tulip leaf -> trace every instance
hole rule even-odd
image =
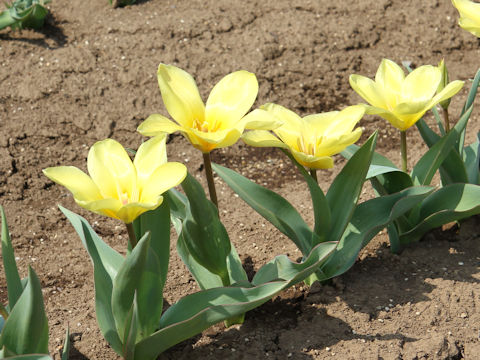
[[[9,357],[4,358],[4,359],[9,360],[53,360],[52,357],[46,354],[28,354],[26,355],[20,355]]]
[[[478,69],[474,78],[471,89],[470,90],[460,116],[461,117],[473,107],[474,100],[475,100],[478,89],[480,82],[480,69]],[[458,150],[461,155],[463,155],[462,153],[464,145],[465,137],[465,131],[463,131],[457,144]]]
[[[312,204],[314,212],[314,230],[311,239],[308,251],[302,251],[305,257],[309,253],[311,248],[321,242],[325,241],[331,225],[331,214],[329,206],[325,196],[318,184],[299,162],[287,151],[282,149],[282,150],[297,167],[307,183],[311,196]]]
[[[308,254],[311,247],[310,240],[312,236],[312,232],[301,216],[297,211],[288,201],[278,194],[257,184],[234,171],[214,163],[213,168],[218,175],[249,205],[257,212],[284,234],[294,242],[303,254]]]
[[[182,233],[186,248],[193,258],[201,265],[213,273],[221,277],[224,285],[228,285],[229,281],[229,274],[227,264],[227,257],[231,251],[231,244],[226,230],[219,218],[217,208],[212,202],[208,200],[202,187],[189,173],[181,185],[190,202],[186,208],[186,217],[183,222]]]
[[[123,347],[122,355],[124,360],[134,360],[135,348],[137,336],[137,325],[141,325],[139,323],[138,314],[137,297],[135,292],[131,306],[126,319],[124,332]]]
[[[394,220],[407,212],[416,206],[432,192],[434,188],[428,187],[411,187],[400,192],[375,198],[362,203],[357,206],[351,220],[338,245],[334,253],[329,257],[327,261],[320,269],[326,278],[330,278],[341,275],[345,272],[354,264],[360,250],[369,243],[372,238],[381,230],[387,226]]]
[[[271,261],[260,268],[252,280],[252,285],[258,285],[274,281],[283,280],[288,282],[290,286],[302,281],[317,270],[327,259],[334,251],[338,243],[336,242],[324,242],[314,247],[302,263],[293,262],[285,255],[281,255],[277,256]],[[325,277],[319,280],[325,280],[329,277]]]
[[[7,289],[9,304],[9,308],[12,309],[21,295],[24,289],[22,285],[16,264],[15,258],[10,236],[7,222],[4,210],[2,206],[0,206],[1,221],[2,223],[1,232],[2,254],[3,263],[7,285]]]
[[[177,218],[181,220],[184,220],[186,216],[186,207],[188,203],[187,197],[176,189],[172,188],[165,193],[164,196],[167,200],[169,204],[171,215],[172,217]]]
[[[28,272],[28,281],[26,286],[21,295],[12,309],[4,325],[2,333],[0,337],[0,348],[4,347],[4,355],[18,355],[39,353],[44,354],[48,354],[48,325],[44,307],[43,297],[40,282],[33,269],[29,267]]]
[[[445,186],[439,189],[429,196],[422,202],[419,214],[419,220],[417,225],[410,230],[400,234],[400,242],[404,245],[417,241],[428,231],[449,222],[461,220],[480,213],[480,186],[472,184],[463,184],[459,183]]]
[[[375,132],[367,141],[351,158],[336,177],[329,189],[326,196],[331,212],[331,216],[332,222],[329,234],[327,239],[333,241],[340,239],[354,211],[370,165],[376,142],[377,132]]]
[[[112,311],[111,300],[112,295],[113,281],[125,259],[117,252],[105,243],[95,232],[87,221],[82,217],[61,206],[58,206],[70,222],[81,239],[84,246],[89,254],[93,264],[94,270],[95,296],[97,321],[104,337],[117,353],[121,354],[122,348],[122,344],[118,336]]]
[[[69,358],[70,346],[71,348],[70,339],[70,333],[68,325],[67,327],[64,344],[61,355],[61,360],[68,360]]]

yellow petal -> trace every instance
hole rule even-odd
[[[127,224],[132,222],[139,216],[143,213],[147,211],[156,209],[163,201],[163,197],[160,196],[155,203],[130,203],[122,207],[117,213],[118,218]]]
[[[339,111],[330,111],[332,112],[327,112],[309,115],[304,117],[303,121],[310,126],[308,127],[317,134],[324,134],[327,130],[333,123]]]
[[[270,113],[262,109],[256,109],[245,116],[242,120],[245,124],[245,129],[260,130],[270,130],[275,129],[282,125],[283,123]]]
[[[192,127],[194,119],[203,122],[205,109],[197,87],[195,82],[191,75],[181,69],[171,65],[160,64],[157,72],[159,85],[162,97],[167,110],[174,120],[175,120],[183,127]]]
[[[168,162],[157,168],[146,183],[142,191],[140,201],[143,203],[157,203],[161,194],[173,187],[177,186],[183,181],[186,176],[187,172],[185,165],[177,162]]]
[[[350,132],[336,136],[327,138],[324,142],[321,143],[316,152],[316,156],[331,156],[339,153],[344,150],[348,146],[354,144],[360,137],[362,133],[362,128],[358,128],[351,132]]]
[[[67,188],[73,195],[76,201],[93,201],[101,199],[101,195],[97,186],[90,177],[78,168],[71,166],[60,166],[58,167],[52,167],[44,169],[43,172],[49,179]]]
[[[305,129],[305,124],[301,117],[294,112],[280,105],[272,103],[268,103],[260,107],[267,111],[276,117],[279,121],[283,123],[279,128],[274,129],[275,134],[280,137],[281,140],[290,147],[297,148],[297,140],[301,133]]]
[[[430,108],[434,106],[444,100],[452,97],[460,91],[464,84],[464,81],[457,80],[451,82],[439,93],[433,98],[430,104],[429,103]]]
[[[81,206],[93,212],[113,218],[122,220],[118,215],[118,211],[122,208],[122,203],[117,199],[110,198],[106,199],[101,199],[96,201],[82,202],[76,202]]]
[[[319,157],[305,154],[301,152],[296,151],[292,149],[291,152],[294,158],[302,165],[310,169],[328,169],[333,167],[333,158],[326,156]]]
[[[153,172],[160,166],[167,162],[166,145],[166,136],[157,136],[145,142],[139,147],[134,160],[134,164],[137,175],[137,187],[141,189],[146,183]]]
[[[388,107],[385,99],[382,93],[383,89],[380,89],[378,85],[372,80],[366,77],[359,75],[352,74],[349,78],[350,85],[362,98],[370,104],[375,107],[387,109]]]
[[[480,23],[477,21],[465,17],[459,19],[459,25],[464,29],[470,32],[474,35],[478,37],[480,37]]]
[[[155,136],[160,135],[166,133],[170,134],[176,131],[182,131],[182,127],[173,122],[165,117],[159,114],[152,114],[144,121],[138,126],[137,131],[141,134],[145,136]]]
[[[471,1],[465,0],[452,0],[453,5],[456,7],[462,17],[469,19],[472,23],[476,23],[478,27],[480,24],[480,4]]]
[[[90,150],[88,156],[88,171],[93,180],[98,187],[103,197],[118,199],[125,194],[131,199],[136,185],[136,172],[132,162],[122,145],[116,141],[111,139],[106,139],[95,143]]]
[[[254,131],[249,131],[243,134],[242,139],[245,143],[251,146],[258,147],[273,147],[288,148],[288,146],[278,139],[278,138],[268,131],[264,130],[252,130]]]
[[[401,118],[396,117],[393,113],[387,110],[381,108],[369,106],[368,106],[364,109],[366,109],[366,114],[375,115],[377,115],[383,118],[388,121],[396,128],[400,130],[405,130],[409,127],[405,127],[405,125]]]
[[[388,89],[398,93],[405,78],[404,72],[401,67],[394,62],[388,59],[383,59],[377,71],[375,78],[375,82],[381,86],[386,90]]]
[[[442,77],[441,71],[438,67],[429,65],[423,65],[411,72],[405,79],[402,85],[401,96],[399,103],[406,103],[412,101],[412,102],[425,101],[429,100],[433,97],[437,90]]]
[[[246,71],[241,70],[230,74],[221,79],[219,83],[215,85],[210,94],[206,104],[205,115],[205,120],[210,124],[219,124],[219,129],[226,129],[235,126],[251,107],[255,101],[258,91],[258,83],[254,74]]]
[[[213,132],[204,132],[194,129],[188,132],[188,135],[191,140],[192,144],[197,147],[199,145],[201,146],[204,153],[209,152],[215,148],[221,148],[230,146],[237,142],[242,134],[243,133],[236,128],[229,129]]]

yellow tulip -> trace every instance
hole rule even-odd
[[[427,65],[419,67],[406,76],[402,68],[392,61],[384,58],[378,69],[374,81],[366,77],[354,74],[350,76],[350,84],[357,93],[372,106],[366,106],[366,113],[380,116],[389,121],[393,126],[402,131],[406,130],[416,123],[426,112],[440,102],[453,96],[461,89],[464,83],[463,81],[454,81],[448,84],[436,95],[437,90],[442,79],[442,72],[438,67]]]
[[[460,14],[459,25],[464,29],[470,32],[475,36],[480,37],[480,3],[476,3],[472,1],[464,0],[452,0],[453,5],[456,7]]]
[[[278,125],[262,111],[256,110],[245,116],[255,101],[258,91],[258,83],[254,74],[246,71],[237,71],[226,76],[212,89],[205,106],[202,100],[193,77],[183,70],[171,65],[160,64],[158,71],[158,82],[164,103],[168,112],[176,123],[159,114],[154,114],[150,116],[138,127],[138,131],[144,136],[152,136],[179,131],[198,149],[207,154],[215,148],[227,147],[234,144],[240,137],[245,129],[270,129]]]
[[[353,129],[365,112],[364,107],[360,105],[348,107],[341,111],[335,111],[310,115],[302,118],[290,110],[280,105],[269,103],[261,107],[276,117],[283,125],[273,130],[274,134],[265,130],[247,131],[242,138],[248,145],[260,147],[279,147],[289,150],[295,159],[304,166],[310,169],[324,169],[333,167],[333,160],[331,156],[340,152],[358,140],[362,132],[360,128]]]
[[[43,170],[44,174],[53,181],[66,187],[72,194],[77,204],[96,213],[119,219],[128,224],[144,212],[157,208],[163,201],[162,193],[181,183],[186,176],[186,167],[182,164],[175,162],[167,162],[165,136],[159,136],[151,139],[140,146],[137,152],[133,163],[124,148],[117,141],[110,139],[103,140],[93,145],[88,154],[87,166],[90,176],[74,166],[67,166],[51,167]]]

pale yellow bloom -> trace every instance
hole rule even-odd
[[[193,146],[205,153],[209,152],[216,148],[227,147],[234,144],[240,137],[245,129],[270,129],[279,125],[263,111],[256,110],[245,116],[255,101],[258,91],[258,83],[254,74],[246,71],[237,71],[226,76],[212,89],[205,106],[201,98],[195,82],[191,75],[181,69],[171,65],[160,64],[158,71],[158,81],[162,97],[167,110],[176,123],[159,114],[154,114],[150,116],[138,127],[138,131],[144,136],[152,136],[179,131],[191,142]]]
[[[480,37],[480,3],[476,3],[472,1],[466,0],[452,0],[453,5],[456,7],[460,14],[459,25],[464,29],[470,32],[475,36]]]
[[[72,166],[51,167],[43,170],[44,174],[53,181],[66,187],[72,194],[77,204],[91,211],[121,220],[126,223],[130,223],[144,212],[157,208],[163,201],[162,193],[181,183],[186,176],[186,168],[183,164],[175,162],[167,162],[165,136],[158,136],[140,145],[133,163],[124,148],[117,141],[110,139],[103,140],[93,145],[89,152],[87,163],[89,176],[79,169]]]
[[[279,147],[289,150],[295,159],[304,166],[310,169],[324,169],[333,167],[333,160],[331,156],[340,152],[358,140],[362,132],[360,128],[353,129],[364,114],[364,107],[360,105],[348,107],[341,111],[335,111],[310,115],[302,118],[292,111],[280,105],[270,103],[260,107],[276,117],[283,125],[273,130],[274,134],[265,130],[248,131],[241,137],[248,145],[260,147]]]
[[[448,84],[436,95],[437,90],[442,79],[442,72],[438,67],[427,65],[421,66],[406,76],[402,68],[390,60],[384,59],[378,69],[374,81],[366,77],[354,74],[350,76],[350,84],[357,93],[372,106],[366,106],[366,113],[378,115],[389,121],[397,129],[404,131],[413,125],[430,109],[440,102],[453,96],[462,88],[464,82],[456,80]]]

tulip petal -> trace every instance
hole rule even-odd
[[[90,177],[78,168],[71,166],[60,166],[58,167],[52,167],[44,169],[43,172],[49,179],[67,188],[73,195],[76,201],[93,201],[101,199],[101,195],[97,186]]]
[[[220,129],[226,129],[235,126],[240,119],[247,113],[255,101],[258,91],[258,84],[255,74],[242,70],[230,74],[221,79],[219,83],[215,85],[210,94],[207,101],[205,111],[205,119],[208,124],[218,124]]]
[[[274,129],[274,133],[286,144],[290,147],[297,148],[297,140],[300,134],[305,128],[305,124],[301,117],[294,112],[280,105],[272,103],[268,103],[260,107],[267,111],[276,117],[280,121],[284,124],[278,128]]]
[[[141,189],[148,180],[152,173],[161,165],[167,162],[166,143],[166,135],[154,137],[140,145],[133,162],[137,173],[137,187]]]
[[[207,150],[202,152],[209,152],[215,148],[221,148],[230,146],[237,142],[241,136],[243,132],[234,127],[230,129],[222,130],[214,132],[204,132],[193,129],[187,133],[193,145],[198,144],[203,144],[202,146]]]
[[[194,120],[204,121],[205,108],[197,87],[195,82],[192,76],[183,70],[171,65],[160,64],[157,72],[159,85],[162,97],[167,110],[173,119],[179,123],[183,127],[192,127]]]
[[[160,166],[153,172],[143,188],[140,199],[140,203],[158,203],[161,194],[170,189],[180,184],[186,176],[187,172],[185,165],[177,162],[169,162]]]
[[[120,199],[120,197],[127,195],[131,200],[136,184],[136,171],[127,153],[121,144],[111,138],[95,143],[89,151],[87,164],[89,173],[95,183],[98,187],[103,197],[108,198]]]
[[[382,92],[383,90],[372,80],[366,77],[360,75],[352,74],[349,78],[350,85],[362,98],[370,104],[375,107],[382,108],[388,108],[387,104]]]
[[[253,130],[247,132],[242,135],[242,140],[247,144],[251,146],[258,147],[278,147],[288,149],[288,146],[271,133],[265,130]]]
[[[477,21],[464,17],[463,17],[459,19],[459,25],[464,29],[470,32],[474,35],[478,37],[480,37],[480,23]]]
[[[387,110],[380,108],[376,107],[368,106],[364,109],[366,109],[366,114],[373,115],[377,115],[383,118],[388,121],[396,128],[400,130],[406,130],[404,122],[400,118],[396,117],[393,113]]]
[[[291,149],[291,152],[294,158],[302,165],[310,169],[328,169],[333,167],[333,159],[328,156],[323,156],[319,157],[305,154]]]
[[[320,145],[317,149],[316,156],[331,156],[339,153],[344,150],[347,146],[351,145],[357,141],[360,137],[362,133],[362,128],[358,128],[351,132],[347,132],[336,137],[330,137],[320,144]]]
[[[122,203],[118,199],[110,198],[105,199],[101,199],[96,201],[78,201],[77,203],[81,206],[93,212],[110,217],[117,219],[122,220],[117,213],[122,207]]]
[[[397,93],[401,90],[401,85],[405,78],[404,72],[401,67],[394,62],[388,59],[383,59],[377,71],[375,78],[375,82],[386,90],[393,91]]]
[[[303,119],[310,131],[316,134],[324,134],[332,125],[335,121],[336,117],[339,112],[337,111],[330,111],[332,112],[319,113],[305,116]]]
[[[423,65],[411,72],[405,79],[402,85],[401,96],[399,103],[408,102],[417,102],[429,100],[433,97],[437,90],[442,77],[441,71],[438,67],[429,65]]]
[[[169,134],[173,133],[177,131],[182,131],[183,129],[182,127],[165,117],[159,114],[152,114],[144,121],[138,126],[137,131],[141,134],[145,136],[155,136],[167,133]]]
[[[246,129],[257,130],[271,130],[280,127],[283,123],[267,111],[260,109],[256,109],[245,116],[242,120]]]
[[[156,202],[152,203],[144,203],[146,202],[138,203],[130,203],[126,205],[119,209],[116,215],[124,222],[128,224],[132,222],[139,216],[144,212],[156,209],[163,201],[163,196],[158,197]]]
[[[452,0],[453,5],[456,7],[462,17],[465,18],[477,23],[477,28],[480,23],[480,5],[479,3],[475,3],[471,1],[465,0]]]
[[[460,91],[464,84],[464,81],[456,80],[457,81],[453,81],[447,85],[444,89],[433,98],[429,106],[432,107],[444,100],[452,97]]]

